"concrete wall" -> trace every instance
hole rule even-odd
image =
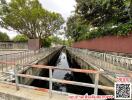
[[[67,50],[67,54],[68,58],[69,59],[71,63],[77,63],[78,67],[79,65],[81,69],[90,69],[88,70],[93,69],[97,70],[98,69],[94,66],[92,66],[87,62],[73,54]],[[114,83],[106,77],[104,75],[100,75],[99,78],[99,83],[100,85],[109,86],[113,87],[114,85]],[[95,75],[93,74],[87,74],[91,77],[93,84],[95,80]],[[107,94],[111,94],[109,95],[115,94],[113,92],[109,91],[102,90]],[[73,67],[76,68],[77,68],[77,66]]]
[[[130,36],[107,36],[99,38],[88,40],[78,42],[74,43],[72,47],[77,48],[85,48],[90,50],[101,51],[110,52],[125,53],[132,53],[132,35],[128,35]]]
[[[0,49],[28,49],[28,44],[25,42],[0,42]]]
[[[20,97],[14,96],[9,94],[3,93],[0,92],[0,100],[28,100],[28,99]]]
[[[30,100],[25,98],[27,97],[24,98],[22,96],[21,98],[19,94],[19,96],[13,95],[11,95],[7,93],[0,92],[0,100]],[[62,49],[58,50],[53,52],[49,55],[43,58],[37,62],[33,64],[47,64],[54,56],[59,55],[59,54]],[[27,70],[26,68],[24,72],[20,72],[22,73],[31,74],[32,75],[36,75],[36,76],[40,74],[41,70],[42,69],[34,68],[28,68]],[[30,85],[33,80],[34,79],[20,78],[19,77],[20,82],[19,80],[20,84],[23,84]],[[26,96],[28,96],[27,94]]]
[[[49,55],[43,58],[34,64],[38,64],[43,65],[44,64],[45,65],[50,61],[51,61],[52,58],[54,58],[54,56],[59,55],[59,54],[62,49],[55,51]],[[38,68],[33,68],[29,67],[27,70],[26,68],[24,72],[20,72],[22,73],[36,76],[39,76],[41,71],[43,70]],[[29,79],[20,77],[19,80],[20,80],[20,84],[24,84],[29,85],[32,83],[33,79]]]
[[[29,39],[28,42],[28,49],[31,50],[36,50],[40,49],[40,44],[41,46],[40,41],[39,39]]]

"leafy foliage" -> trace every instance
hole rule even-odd
[[[42,46],[45,47],[49,47],[53,45],[53,44],[56,45],[65,45],[70,46],[72,43],[73,42],[72,39],[69,38],[68,40],[63,40],[60,38],[56,36],[49,36],[48,38],[42,39]]]
[[[10,40],[8,35],[5,33],[0,32],[0,41],[3,41],[1,42],[5,41],[9,41]]]
[[[77,2],[76,13],[80,15],[85,21],[86,19],[86,22],[96,27],[105,25],[111,23],[115,25],[116,24],[122,23],[126,23],[129,19],[130,21],[129,13],[129,9],[128,4],[131,3],[127,1],[129,0],[76,0]],[[130,16],[132,16],[131,14]]]
[[[43,38],[42,41],[42,47],[50,47],[52,43],[52,40],[50,36],[46,38]]]
[[[37,38],[41,39],[46,37],[52,34],[56,31],[60,29],[60,27],[64,22],[64,21],[61,15],[57,13],[47,11],[46,9],[42,8],[42,7],[38,0],[11,0],[11,2],[7,5],[8,9],[3,13],[1,15],[1,20],[0,22],[2,27],[6,28],[7,29],[12,29],[16,30],[20,33],[25,35],[29,38],[31,39],[33,38]]]
[[[85,40],[83,39],[88,39],[105,36],[110,35],[128,35],[132,30],[132,0],[76,0],[77,3],[75,12],[74,16],[69,17],[67,24],[67,35],[72,38],[76,41]]]
[[[72,39],[73,37],[75,41],[78,41],[80,37],[86,33],[87,33],[88,29],[88,26],[82,22],[80,18],[77,16],[71,16],[68,20],[67,24],[67,28],[66,32],[67,30],[67,35],[71,37]]]
[[[110,28],[112,27],[107,28],[109,27],[101,27],[97,29],[92,30],[94,31],[89,32],[84,35],[81,35],[78,40],[80,41],[81,40],[85,40],[95,38],[104,36],[108,36],[109,34],[109,36],[113,35],[118,36],[124,36],[129,35],[129,34],[132,30],[132,23],[125,23],[127,24],[122,24],[116,27]]]
[[[18,35],[12,39],[14,40],[12,41],[19,42],[27,42],[28,41],[28,37],[22,34],[23,35]]]

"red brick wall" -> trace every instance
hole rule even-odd
[[[88,40],[77,42],[72,45],[72,47],[79,48],[86,48],[90,50],[101,51],[113,52],[128,53],[132,53],[132,35],[128,35],[130,36],[123,36],[125,37],[121,36],[107,36],[103,37],[90,40]]]

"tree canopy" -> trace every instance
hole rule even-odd
[[[76,0],[77,4],[76,9],[76,13],[80,15],[85,21],[86,19],[86,22],[92,25],[97,27],[98,26],[102,26],[108,24],[112,24],[110,23],[114,24],[125,23],[129,20],[130,20],[132,15],[130,13],[130,7],[131,9],[130,4],[131,6],[130,1],[132,0]]]
[[[107,35],[128,35],[132,29],[132,0],[76,0],[77,3],[74,15],[68,18],[67,25],[67,35],[71,37],[76,41],[80,41],[81,40],[94,38]]]
[[[38,0],[11,0],[11,1],[8,5],[7,3],[7,8],[0,16],[1,18],[0,22],[2,27],[6,28],[7,29],[12,29],[17,31],[22,34],[26,35],[28,38],[32,39],[37,38],[41,39],[46,37],[52,34],[58,30],[60,29],[60,27],[64,22],[64,21],[61,15],[57,13],[48,11],[42,7]]]
[[[13,39],[14,42],[27,42],[28,41],[28,37],[23,34],[22,34],[15,36]]]
[[[9,36],[5,33],[0,32],[0,40],[1,42],[8,41],[10,40]]]
[[[81,36],[85,36],[83,35],[88,32],[89,28],[88,25],[84,24],[79,16],[75,15],[70,17],[69,18],[67,24],[67,35],[74,39],[76,41],[78,41],[79,40]]]

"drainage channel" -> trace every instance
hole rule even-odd
[[[53,78],[59,79],[63,79],[68,80],[75,81],[88,83],[92,83],[92,82],[91,78],[87,75],[82,73],[78,73],[67,71],[57,70],[53,70]],[[65,92],[79,94],[83,95],[87,93],[88,94],[90,95],[94,93],[94,89],[92,88],[84,87],[80,86],[70,85],[65,84],[57,83],[54,82],[52,88],[53,86],[53,90]],[[65,51],[64,49],[60,54],[58,58],[57,60],[57,58],[53,58],[48,64],[48,65],[62,68],[69,68],[73,66],[76,66],[78,68],[80,67],[75,63],[77,62],[72,63],[72,64],[67,61],[69,61]],[[49,88],[49,82],[47,81],[37,80],[35,80],[29,85],[43,88]],[[47,75],[49,75],[48,70],[45,69],[41,71],[40,76],[46,77],[50,77]],[[104,93],[103,92],[99,90],[100,95],[104,95]]]

